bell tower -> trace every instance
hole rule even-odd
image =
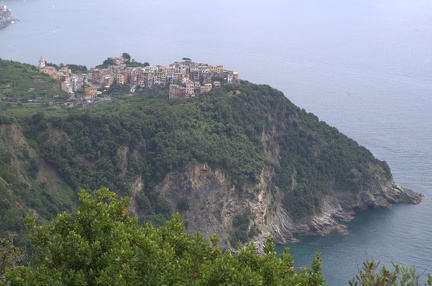
[[[44,56],[41,56],[39,62],[38,68],[40,69],[45,67],[45,61],[43,57]]]

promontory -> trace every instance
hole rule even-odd
[[[266,85],[258,85],[242,80],[228,84],[219,78],[221,85],[199,96],[183,99],[168,99],[169,86],[157,86],[132,92],[117,85],[112,86],[110,103],[90,106],[83,104],[72,107],[67,104],[67,95],[62,104],[48,103],[42,105],[34,104],[40,98],[50,98],[54,102],[62,98],[61,81],[39,73],[36,67],[13,62],[0,60],[0,68],[8,68],[7,73],[0,73],[0,194],[0,231],[5,232],[24,233],[23,217],[30,212],[39,220],[45,221],[64,211],[73,211],[77,205],[77,192],[81,189],[91,190],[107,187],[121,196],[130,198],[130,212],[139,218],[140,223],[150,221],[157,225],[163,223],[174,213],[179,212],[189,233],[200,232],[207,238],[216,233],[225,247],[234,249],[238,242],[255,241],[259,246],[271,232],[277,243],[286,243],[301,235],[324,235],[334,231],[346,233],[345,223],[349,221],[359,212],[374,208],[389,208],[395,203],[420,203],[423,195],[397,185],[386,162],[380,161],[368,150],[313,115],[295,105],[281,92]],[[26,97],[26,103],[15,100]]]

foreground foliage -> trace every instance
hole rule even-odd
[[[8,269],[0,285],[326,285],[321,273],[322,263],[318,253],[310,270],[303,269],[297,272],[293,266],[293,259],[287,250],[278,258],[276,254],[273,240],[269,238],[264,247],[264,255],[257,255],[254,245],[250,244],[242,248],[237,254],[217,248],[218,238],[214,236],[211,243],[204,242],[202,236],[198,233],[192,237],[186,233],[178,215],[176,215],[162,227],[156,228],[149,223],[142,227],[137,227],[137,219],[129,216],[127,211],[128,199],[117,200],[117,195],[103,188],[94,192],[94,196],[84,191],[79,192],[80,206],[74,217],[67,213],[60,214],[48,225],[36,226],[33,217],[27,217],[26,223],[31,229],[30,238],[35,249],[30,265]]]
[[[275,252],[275,246],[271,236],[264,245],[264,255],[258,255],[253,243],[243,247],[236,253],[224,251],[217,245],[219,240],[215,235],[211,239],[211,243],[205,242],[199,233],[193,236],[186,233],[179,215],[175,216],[163,226],[155,228],[150,223],[138,228],[137,218],[131,218],[127,213],[128,199],[118,200],[116,194],[104,188],[95,191],[93,195],[82,190],[79,194],[80,207],[73,217],[68,213],[59,214],[49,225],[36,226],[34,218],[27,216],[26,223],[31,230],[30,238],[34,247],[30,263],[26,266],[16,267],[16,262],[22,259],[20,251],[7,239],[0,239],[0,285],[310,285],[327,285],[321,274],[322,261],[318,252],[310,270],[304,268],[298,271],[293,266],[293,258],[287,249],[278,257]],[[380,268],[380,263],[366,261],[356,277],[349,281],[350,286],[432,285],[432,276],[428,274],[428,280],[423,285],[415,268],[393,264],[393,269],[385,267]]]
[[[1,239],[0,240],[0,281],[4,280],[5,278],[4,274],[5,274],[6,269],[10,268],[15,266],[16,262],[20,260],[22,257],[21,253],[19,249],[20,248],[15,247],[10,240],[3,238]]]
[[[432,285],[432,275],[427,273],[427,281],[422,284],[420,279],[421,275],[417,273],[416,268],[414,267],[402,266],[396,263],[392,263],[393,269],[383,266],[382,266],[380,270],[380,263],[368,260],[363,263],[363,267],[358,275],[348,282],[350,286],[358,286],[362,285],[367,286],[371,285],[382,286],[402,285],[411,286],[418,286],[423,285],[428,286]]]

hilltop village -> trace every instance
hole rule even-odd
[[[104,95],[104,91],[106,91],[113,87],[127,87],[130,95],[133,95],[137,90],[141,90],[156,87],[167,90],[167,98],[172,99],[176,98],[180,99],[184,99],[200,95],[210,91],[214,88],[219,88],[225,84],[239,83],[238,73],[231,70],[226,70],[222,65],[212,66],[207,64],[197,63],[188,58],[183,58],[181,62],[175,62],[167,66],[152,66],[147,63],[141,64],[134,62],[130,62],[130,57],[111,57],[104,61],[103,65],[91,69],[86,73],[72,73],[71,69],[67,66],[63,66],[58,69],[55,67],[47,64],[42,56],[39,61],[38,68],[40,72],[62,81],[62,90],[69,94],[71,100],[82,100],[88,103],[99,102],[109,100],[108,96]],[[79,96],[77,91],[84,91],[82,96]]]

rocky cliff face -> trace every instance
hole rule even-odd
[[[215,170],[204,164],[199,164],[185,171],[170,173],[156,189],[171,205],[174,211],[181,212],[187,228],[191,233],[200,232],[207,238],[216,233],[220,237],[225,247],[232,247],[229,242],[234,231],[232,222],[237,214],[248,214],[249,219],[248,232],[253,227],[257,227],[259,231],[250,240],[261,246],[268,234],[272,233],[277,243],[282,244],[296,240],[296,236],[312,235],[317,236],[325,235],[335,231],[341,234],[347,234],[345,223],[351,220],[358,212],[373,208],[391,208],[393,203],[406,203],[417,204],[421,202],[423,196],[413,191],[400,187],[390,180],[382,182],[375,190],[363,190],[356,195],[348,195],[341,193],[326,196],[320,213],[313,216],[306,217],[299,221],[294,220],[285,210],[281,202],[283,194],[280,190],[269,191],[269,183],[273,174],[269,169],[263,169],[260,181],[253,190],[246,192],[239,192],[233,185],[231,180],[220,170]],[[187,201],[187,209],[181,207],[181,203]]]

